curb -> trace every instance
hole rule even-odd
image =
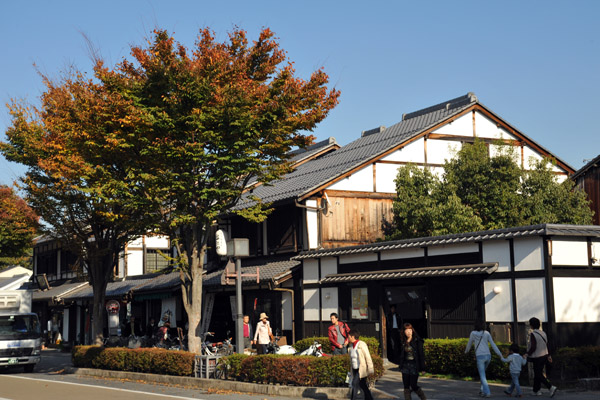
[[[301,397],[319,399],[347,399],[349,394],[349,388],[311,387],[278,385],[262,384],[225,380],[162,375],[143,373],[118,371],[86,368],[74,368],[72,367],[65,370],[66,373],[80,376],[84,376],[117,379],[139,380],[151,383],[168,384],[180,385],[197,389],[227,390],[231,391],[249,393],[277,396],[296,397]]]

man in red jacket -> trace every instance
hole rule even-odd
[[[340,355],[347,354],[348,336],[350,329],[346,323],[338,320],[338,313],[331,313],[330,317],[332,324],[328,329],[328,335],[330,342],[332,346],[333,355]]]

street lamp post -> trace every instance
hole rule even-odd
[[[245,257],[249,256],[249,239],[236,238],[227,242],[227,255],[235,259],[236,269],[236,349],[238,354],[244,354],[243,327],[242,298],[242,284],[241,261],[241,257]]]

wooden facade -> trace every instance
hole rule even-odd
[[[572,178],[578,187],[586,192],[591,203],[590,206],[594,213],[593,222],[596,225],[600,225],[600,156],[598,156],[575,173]]]

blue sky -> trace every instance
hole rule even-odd
[[[263,26],[271,28],[295,65],[298,76],[308,78],[315,69],[323,66],[335,87],[341,91],[340,103],[314,131],[319,141],[333,135],[340,144],[346,144],[360,136],[361,131],[382,125],[389,126],[401,120],[403,114],[472,92],[487,106],[511,124],[576,169],[600,153],[600,133],[597,122],[600,106],[600,2],[596,1],[342,1],[211,1],[105,0],[101,2],[69,1],[0,1],[0,101],[0,140],[10,122],[5,104],[12,98],[25,99],[35,105],[44,87],[34,65],[44,74],[54,76],[71,65],[89,73],[92,65],[83,33],[90,39],[110,66],[129,56],[130,45],[143,43],[155,27],[169,30],[179,42],[192,47],[201,27],[210,27],[222,41],[235,25],[246,30],[253,40]],[[0,184],[11,184],[25,169],[0,157]]]

